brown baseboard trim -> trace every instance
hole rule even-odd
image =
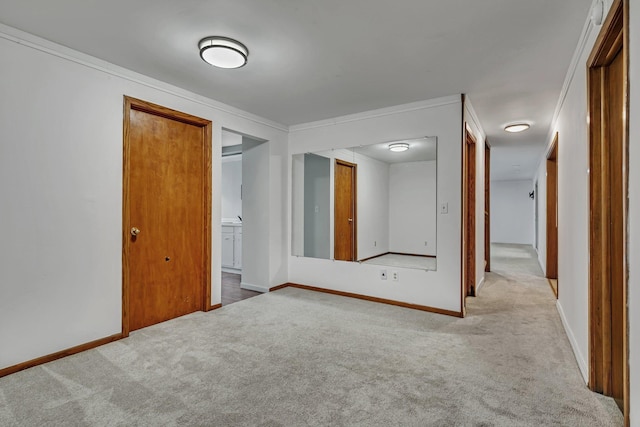
[[[222,307],[222,305],[220,302],[219,304],[211,305],[210,305],[206,311],[212,311],[218,309]]]
[[[412,256],[421,257],[432,258],[436,258],[436,256],[427,255],[417,254],[406,253],[392,252],[387,253],[390,254],[399,255]]]
[[[455,317],[462,318],[463,316],[462,312],[458,312],[420,305],[408,303],[392,300],[364,295],[311,286],[293,283],[287,283],[271,289],[273,291],[288,287],[292,287],[301,289],[347,297],[391,305],[428,312]]]
[[[386,252],[378,255],[373,256],[359,260],[357,261],[359,262],[363,262],[376,258],[389,254],[390,254],[390,252]]]
[[[284,284],[278,285],[274,287],[269,289],[269,292],[273,292],[290,286],[292,284],[288,283],[286,283]]]
[[[46,363],[88,350],[115,341],[119,340],[124,336],[120,333],[114,335],[93,341],[54,353],[11,366],[6,368],[0,369],[0,378],[26,369]]]

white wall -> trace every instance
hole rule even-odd
[[[221,126],[268,140],[268,205],[262,206],[268,218],[267,265],[258,273],[268,287],[287,280],[285,214],[287,137],[286,128],[250,114],[79,53],[5,26],[0,26],[0,94],[0,197],[3,201],[0,205],[0,338],[0,369],[121,332],[122,282],[122,156],[123,96],[128,95],[211,120],[213,124],[212,254],[220,254],[221,190]],[[220,257],[212,256],[212,304],[220,303]]]
[[[586,22],[584,32],[572,61],[559,102],[555,118],[547,140],[547,147],[551,146],[555,133],[558,132],[558,235],[559,245],[558,262],[559,292],[558,309],[581,371],[586,382],[588,378],[588,273],[589,269],[588,254],[589,207],[588,202],[588,143],[586,63],[601,27],[596,27],[585,17]],[[546,154],[541,160],[537,178],[541,195],[539,233],[540,250],[539,257],[544,260],[546,241],[545,234],[546,220],[544,206],[546,202],[546,159]],[[610,7],[611,1],[606,0],[606,10]]]
[[[438,202],[448,202],[449,214],[438,216],[437,227],[438,244],[437,251],[437,271],[401,269],[400,280],[396,282],[383,281],[379,279],[379,267],[367,264],[296,257],[291,257],[289,263],[290,273],[288,279],[292,282],[440,308],[457,312],[461,312],[461,281],[460,276],[461,254],[461,176],[460,172],[462,111],[460,95],[337,118],[325,121],[291,127],[289,143],[290,154],[310,152],[428,136],[438,136]]]
[[[222,199],[221,203],[222,211],[222,219],[237,221],[237,216],[242,216],[242,200],[241,196],[242,176],[242,155],[222,157],[221,172],[221,185]]]
[[[629,126],[629,210],[628,214],[629,224],[629,252],[628,256],[629,276],[628,294],[630,365],[630,402],[631,426],[640,426],[640,144],[638,140],[640,133],[640,0],[630,0],[629,5],[630,34],[628,39],[630,43],[629,59],[630,101]]]
[[[353,162],[357,163],[357,258],[364,259],[385,253],[389,251],[389,168],[388,164],[360,154],[355,154]]]
[[[534,245],[534,200],[529,197],[529,193],[533,190],[533,180],[517,180],[515,181],[491,181],[490,207],[491,225],[490,231],[492,243],[505,243]]]
[[[419,161],[419,162],[399,163],[391,164],[389,168],[389,200],[388,204],[389,216],[389,230],[390,252],[436,256],[436,239],[438,208],[436,203],[437,177],[437,161]]]

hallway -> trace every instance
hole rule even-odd
[[[467,298],[467,321],[473,323],[482,355],[478,359],[478,367],[486,362],[487,375],[493,368],[497,377],[509,375],[514,398],[519,394],[526,395],[536,412],[545,411],[553,416],[559,425],[623,425],[623,417],[612,399],[591,392],[583,380],[556,307],[556,298],[538,263],[536,251],[530,245],[491,244],[492,272],[486,273],[486,282],[477,298]],[[502,338],[499,345],[491,335],[499,331]]]

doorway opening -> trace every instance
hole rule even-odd
[[[133,98],[124,97],[123,167],[123,285],[122,332],[125,337],[132,331],[197,311],[211,310],[211,133],[212,125],[210,121]]]
[[[558,211],[558,133],[556,133],[550,150],[547,156],[546,167],[547,172],[546,181],[546,248],[546,279],[547,277],[557,299],[558,297]]]
[[[258,245],[253,244],[257,233],[263,232],[257,227],[261,210],[257,206],[265,203],[265,199],[255,199],[267,197],[268,165],[265,161],[268,157],[268,146],[262,141],[229,129],[222,129],[221,175],[221,302],[223,306],[259,295],[262,289],[255,289],[256,277],[251,260],[255,259]]]
[[[628,281],[627,274],[627,256],[628,142],[628,79],[627,75],[628,59],[628,1],[616,0],[612,6],[588,61],[589,157],[590,178],[589,183],[589,314],[589,387],[594,391],[613,397],[624,414],[626,425],[629,425],[628,311],[627,306]]]

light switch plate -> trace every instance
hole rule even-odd
[[[440,207],[440,213],[443,214],[448,214],[448,202],[443,202]]]

